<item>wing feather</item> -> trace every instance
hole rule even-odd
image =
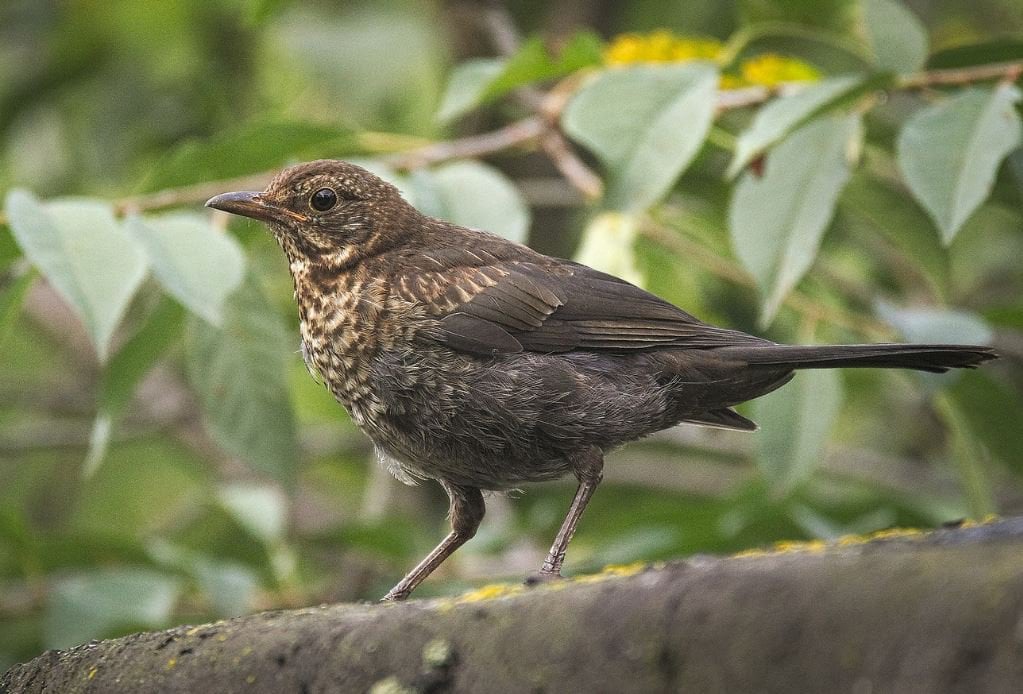
[[[422,264],[414,277],[405,276],[393,285],[405,299],[424,304],[428,312],[440,319],[441,330],[437,339],[458,350],[481,354],[522,351],[561,352],[579,349],[629,352],[640,350],[687,347],[701,348],[748,343],[761,340],[743,333],[707,325],[684,311],[630,283],[579,264],[537,256],[533,261],[522,259],[500,259],[492,252],[447,250],[443,263]]]

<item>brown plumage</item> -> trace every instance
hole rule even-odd
[[[228,193],[209,200],[208,206],[265,221],[288,257],[300,313],[303,357],[376,445],[380,459],[401,480],[438,479],[451,498],[452,533],[385,597],[402,600],[456,548],[473,536],[485,511],[481,490],[500,490],[574,473],[581,485],[539,576],[557,577],[576,523],[600,479],[605,450],[682,422],[752,431],[756,425],[729,408],[771,391],[788,381],[796,368],[897,367],[939,372],[956,367],[972,367],[995,356],[988,347],[941,345],[788,346],[704,323],[671,304],[627,282],[573,262],[549,257],[495,236],[425,216],[402,199],[397,189],[358,166],[326,159],[285,169],[260,193]]]

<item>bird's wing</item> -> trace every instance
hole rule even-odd
[[[398,279],[395,290],[405,299],[425,305],[428,313],[439,318],[440,330],[434,338],[457,350],[486,355],[523,351],[562,352],[577,350],[624,351],[686,347],[700,348],[747,343],[760,340],[743,333],[707,325],[671,304],[627,282],[576,263],[550,260],[543,256],[521,259],[498,259],[483,251],[450,251],[433,269],[428,262],[409,270]]]

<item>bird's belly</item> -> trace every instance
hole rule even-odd
[[[674,423],[664,420],[665,392],[651,377],[638,377],[627,368],[609,369],[586,356],[546,355],[528,353],[483,357],[458,353],[446,348],[418,345],[413,348],[389,350],[376,354],[368,366],[370,397],[349,403],[353,418],[374,441],[385,457],[409,476],[435,478],[488,489],[506,489],[526,482],[553,479],[570,473],[569,454],[593,445],[608,449]]]

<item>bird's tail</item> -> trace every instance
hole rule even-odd
[[[953,368],[972,368],[999,355],[992,349],[984,346],[928,344],[875,344],[810,346],[767,344],[731,345],[720,349],[721,355],[745,361],[752,366],[765,366],[795,369],[863,367],[886,368],[902,368],[941,373]]]

